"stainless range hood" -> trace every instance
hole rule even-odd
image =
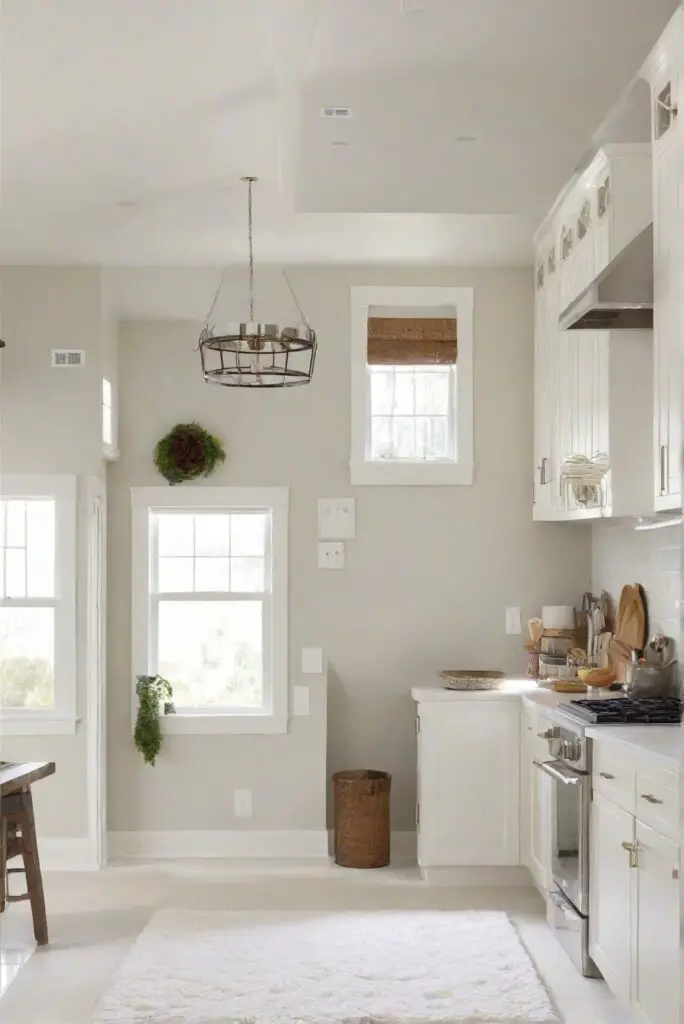
[[[630,242],[587,289],[561,313],[559,322],[561,330],[644,330],[653,328],[653,229],[652,223]]]

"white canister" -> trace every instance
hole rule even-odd
[[[560,630],[571,630],[576,628],[575,609],[571,606],[544,606],[542,609],[542,621],[545,629]]]

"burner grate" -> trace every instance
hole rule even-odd
[[[576,699],[569,702],[568,711],[576,718],[591,724],[680,724],[682,720],[683,706],[679,698],[667,698],[634,700],[627,698],[594,700],[588,699]]]

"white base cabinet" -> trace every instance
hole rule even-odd
[[[548,760],[548,745],[541,735],[550,723],[536,708],[524,704],[521,719],[521,833],[520,840],[522,864],[528,868],[536,886],[543,895],[552,889],[551,864],[551,781],[548,776],[534,767],[534,760]]]
[[[679,777],[675,773],[639,760],[605,743],[610,765],[603,753],[604,744],[602,740],[595,751],[591,821],[589,951],[614,994],[632,1010],[633,1019],[641,1024],[681,1024],[680,989],[682,975],[680,961],[680,914]],[[658,823],[663,832],[655,831],[641,816]]]
[[[511,866],[520,865],[519,822],[520,705],[518,700],[458,700],[450,702],[418,703],[418,790],[417,821],[418,863],[421,868]]]
[[[636,910],[636,926],[633,930],[634,942],[633,1002],[636,1019],[647,1024],[673,1024],[680,1021],[679,1011],[680,985],[680,928],[678,871],[679,849],[674,844],[637,820],[635,834],[638,868],[633,874],[636,880],[636,893],[631,900]]]
[[[631,895],[632,871],[628,854],[622,847],[623,841],[631,842],[634,827],[632,815],[596,794],[592,803],[590,831],[591,840],[590,885],[590,953],[614,994],[626,1004],[630,1003],[631,983]]]

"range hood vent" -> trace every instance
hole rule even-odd
[[[562,330],[645,330],[653,329],[653,226],[651,223],[622,250],[589,287],[562,312],[559,323]]]

